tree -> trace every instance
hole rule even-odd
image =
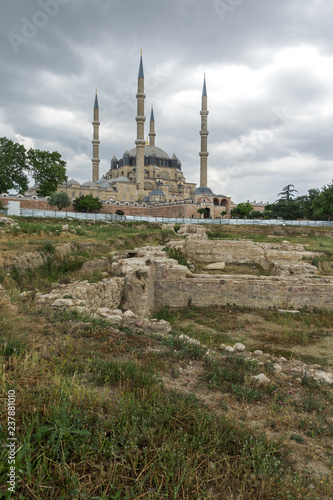
[[[320,195],[320,189],[311,188],[313,189],[309,189],[308,193],[309,194],[297,197],[295,201],[297,202],[303,214],[303,218],[315,220],[320,218],[314,203],[316,198]]]
[[[283,187],[282,192],[281,192],[277,195],[282,197],[280,199],[289,201],[293,199],[295,195],[292,193],[297,192],[299,192],[295,189],[291,189],[295,187],[293,184],[288,184],[287,186]]]
[[[263,218],[264,214],[262,211],[254,210],[252,210],[249,215],[249,217],[254,218]]]
[[[91,194],[87,195],[81,195],[77,198],[73,202],[75,210],[81,212],[90,212],[99,211],[102,207],[102,203],[99,199],[98,197],[94,197],[92,196],[94,195]]]
[[[41,196],[48,196],[55,192],[60,184],[64,183],[67,179],[66,174],[66,162],[61,159],[61,155],[57,152],[50,152],[30,149],[27,154],[28,163],[32,172],[32,175],[38,187],[37,194]]]
[[[207,211],[207,208],[199,208],[198,210],[197,208],[197,213],[199,213],[201,215],[205,215]]]
[[[238,207],[233,208],[231,211],[231,215],[234,217],[239,217],[244,218],[248,216],[251,212],[253,210],[253,206],[248,202],[244,203],[241,203],[236,206]]]
[[[26,151],[24,146],[14,142],[4,137],[0,138],[0,193],[6,193],[11,189],[15,189],[21,194],[28,190],[28,179],[25,170],[27,170],[26,155]]]
[[[124,215],[124,211],[120,209],[117,209],[115,213],[116,215],[123,216]]]
[[[38,185],[37,194],[42,196],[46,196],[50,195],[56,191],[59,184],[62,184],[66,179],[65,161],[61,160],[61,155],[57,152],[50,152],[31,149],[27,152],[24,146],[14,142],[4,137],[0,138],[0,192],[8,192],[10,189],[14,189],[20,193],[24,193],[28,188],[28,180],[27,173],[31,172],[36,184]]]
[[[323,187],[319,195],[314,199],[313,204],[314,207],[317,211],[320,217],[325,219],[332,220],[333,216],[333,182],[329,185]]]
[[[226,215],[227,215],[227,213],[224,209],[220,214],[222,218]]]
[[[304,218],[304,213],[300,205],[297,200],[292,199],[288,200],[284,199],[281,199],[276,202],[272,204],[266,205],[264,214],[266,217],[269,213],[270,218],[280,218],[288,220],[292,220],[302,218]]]
[[[57,207],[59,211],[63,208],[67,208],[71,203],[71,201],[67,194],[64,192],[56,192],[51,195],[48,201],[48,203],[52,208],[52,206],[56,206]]]

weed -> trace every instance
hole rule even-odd
[[[26,345],[23,338],[11,339],[7,340],[3,337],[1,338],[0,336],[0,355],[3,356],[7,357],[14,356],[18,356],[22,355],[25,351],[26,347]]]
[[[110,361],[106,362],[98,360],[95,360],[89,365],[88,370],[93,374],[93,379],[97,385],[105,385],[125,382],[130,384],[133,387],[147,387],[155,383],[156,381],[151,369],[144,369],[139,365],[131,361]]]
[[[293,434],[290,436],[290,440],[292,440],[300,444],[301,444],[305,442],[305,440],[302,435],[297,434]]]
[[[50,242],[45,242],[43,248],[44,252],[50,253],[54,253],[55,251],[55,249],[54,245]]]
[[[250,387],[247,385],[239,385],[231,384],[231,388],[234,393],[242,400],[244,400],[250,402],[257,401],[261,401],[262,399],[262,393],[256,388]]]
[[[191,266],[187,259],[185,255],[181,250],[182,249],[175,247],[177,248],[169,247],[165,247],[164,249],[168,254],[171,259],[175,259],[181,265],[182,265],[186,266],[190,268]]]
[[[178,358],[181,359],[187,358],[188,359],[194,359],[199,360],[203,359],[206,353],[206,349],[200,345],[181,339],[177,336],[172,337],[164,338],[162,340],[163,344],[167,345],[172,351],[178,351]]]
[[[325,410],[326,406],[325,402],[320,399],[320,398],[316,397],[313,393],[310,393],[306,395],[306,396],[303,400],[303,406],[307,412],[316,412],[321,413]]]

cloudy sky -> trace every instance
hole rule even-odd
[[[140,52],[142,48],[145,76],[147,134],[150,105],[154,104],[157,137],[156,144],[171,155],[175,152],[180,159],[187,181],[199,183],[200,111],[203,76],[206,71],[209,110],[208,125],[209,132],[208,185],[214,192],[229,195],[236,203],[247,200],[272,201],[286,184],[294,184],[300,195],[315,187],[319,188],[333,181],[333,39],[332,31],[333,4],[331,0],[127,0],[0,0],[1,26],[0,135],[34,148],[59,152],[67,162],[68,175],[82,182],[91,179],[92,107],[97,86],[101,118],[100,174],[107,172],[113,153],[119,158],[125,150],[133,148],[136,135],[136,103],[135,98]]]

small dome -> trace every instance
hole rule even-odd
[[[177,160],[178,159],[175,153],[173,153],[172,158],[173,160]]]
[[[113,161],[117,161],[117,158],[114,154],[111,160]]]
[[[146,203],[149,202],[149,196],[145,196],[147,197],[144,197],[142,201]]]
[[[79,185],[80,187],[80,183],[77,181],[73,179],[69,179],[67,182],[67,185],[70,186],[75,185]]]
[[[227,198],[227,196],[222,194],[219,194],[215,196],[220,197]]]
[[[123,157],[126,156],[130,156],[130,155],[127,149],[126,150],[123,155]]]
[[[95,183],[91,182],[92,181],[88,181],[84,183],[81,185],[87,187],[91,187],[95,186]]]
[[[149,198],[151,196],[165,196],[165,193],[159,189],[155,189],[149,194]]]
[[[121,182],[130,183],[130,181],[127,177],[123,176],[121,176],[117,177],[115,180],[114,178],[114,182]]]
[[[95,183],[96,185],[104,183],[106,180],[105,176],[104,178],[103,176],[102,178],[97,180]]]
[[[99,184],[99,187],[104,189],[106,188],[110,188],[111,186],[109,182],[105,181],[104,182]]]
[[[210,188],[203,186],[196,188],[193,194],[196,195],[203,194],[210,195],[214,195]]]

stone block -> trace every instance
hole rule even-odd
[[[264,374],[262,373],[258,375],[251,377],[255,380],[258,381],[259,384],[268,383],[270,382],[270,379]]]

